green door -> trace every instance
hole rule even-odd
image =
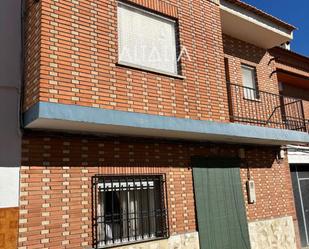
[[[238,159],[195,158],[193,161],[193,170],[195,197],[199,232],[200,244],[200,249],[250,249],[250,245],[247,222],[240,176],[240,163]]]

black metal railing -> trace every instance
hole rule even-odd
[[[93,197],[92,207],[93,221],[92,219],[93,231],[93,248],[102,248],[111,247],[140,242],[146,240],[153,240],[167,238],[169,234],[166,183],[164,175],[145,175],[123,176],[111,176],[97,175],[92,178],[92,199]]]
[[[240,122],[249,123],[260,126],[301,131],[308,131],[308,125],[305,119],[303,104],[302,100],[294,98],[259,90],[235,84],[227,82],[227,85],[230,115],[231,122]]]
[[[305,121],[306,129],[306,131],[309,132],[309,120],[307,118]]]

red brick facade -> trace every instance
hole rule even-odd
[[[38,100],[38,98],[40,91],[39,85],[40,79],[40,71],[41,57],[40,53],[41,43],[41,38],[40,34],[41,28],[41,5],[34,1],[28,0],[24,2],[26,11],[24,28],[25,26],[25,62],[24,69],[25,73],[24,78],[25,76],[24,97],[24,109],[35,104]]]
[[[28,110],[39,101],[176,117],[199,120],[229,122],[229,107],[224,64],[224,57],[228,62],[228,71],[229,79],[232,83],[242,85],[241,63],[256,67],[258,89],[279,95],[279,89],[274,56],[266,50],[222,34],[219,6],[214,1],[204,0],[195,1],[175,0],[135,0],[125,1],[178,21],[180,46],[186,48],[190,56],[181,60],[182,75],[183,79],[126,67],[118,65],[117,0],[74,0],[66,1],[50,0],[32,1],[28,0],[27,5],[26,28],[26,62],[24,110]],[[297,225],[289,166],[287,160],[276,160],[280,147],[253,146],[204,143],[139,138],[102,137],[36,132],[25,132],[23,143],[20,196],[19,249],[50,248],[80,248],[91,244],[92,235],[91,218],[91,177],[97,174],[166,174],[167,185],[170,232],[174,234],[196,231],[196,221],[191,160],[191,156],[220,157],[238,157],[240,148],[245,148],[245,157],[242,161],[241,174],[248,221],[262,220],[277,217],[292,216]],[[256,181],[257,204],[247,205],[246,182],[249,175]],[[274,109],[271,105],[268,110],[262,109],[254,115],[265,118]]]
[[[277,73],[279,76],[279,80],[282,85],[282,95],[289,96],[303,100],[303,104],[305,116],[306,119],[309,119],[309,86],[308,88],[309,80],[308,81],[309,73],[309,59],[306,57],[278,48],[273,48],[270,52],[275,59],[276,68],[281,71]]]
[[[303,101],[304,114],[306,119],[309,119],[309,89],[304,89],[304,88],[291,85],[287,84],[283,84],[282,94],[286,96],[290,96],[295,98],[302,99]]]
[[[279,94],[278,82],[276,74],[272,73],[276,71],[275,62],[271,60],[274,56],[271,56],[267,50],[263,49],[247,43],[226,35],[223,35],[224,55],[229,61],[229,74],[231,83],[242,85],[243,81],[241,69],[242,64],[248,65],[256,68],[258,90],[267,91],[275,94]]]
[[[98,174],[166,174],[169,209],[170,230],[171,234],[187,232],[196,230],[195,209],[192,179],[191,156],[238,157],[240,146],[205,143],[190,143],[142,139],[104,137],[72,136],[61,134],[30,134],[25,136],[23,143],[23,160],[21,174],[20,239],[20,248],[65,248],[77,248],[91,244],[91,176]],[[279,147],[246,147],[245,158],[242,163],[241,176],[243,183],[244,198],[247,198],[245,183],[248,178],[248,166],[251,177],[256,183],[257,204],[247,205],[248,221],[260,220],[289,215],[296,219],[288,162],[275,160]]]
[[[181,61],[182,75],[187,78],[183,80],[170,77],[117,66],[118,58],[117,51],[118,47],[117,34],[117,1],[52,1],[44,0],[37,4],[42,7],[31,6],[39,10],[37,14],[41,18],[40,41],[40,61],[35,63],[36,69],[29,72],[29,79],[33,79],[35,71],[40,70],[40,80],[35,82],[31,80],[27,82],[26,88],[34,88],[40,91],[26,91],[25,104],[26,110],[38,101],[52,102],[128,111],[189,118],[227,121],[228,117],[224,71],[219,5],[209,1],[169,1],[165,0],[141,1],[130,1],[142,7],[148,8],[165,15],[178,18],[180,38],[180,46],[186,47],[191,59],[185,58]]]
[[[257,122],[251,122],[251,124],[264,126],[266,124],[258,120],[268,120],[271,116],[275,107],[280,105],[280,99],[277,95],[279,94],[279,88],[277,76],[274,72],[276,71],[275,63],[267,50],[263,49],[226,35],[223,35],[224,54],[226,63],[225,67],[228,80],[231,84],[229,88],[231,102],[230,113],[234,116],[244,118],[257,120]],[[255,69],[256,75],[256,88],[259,95],[256,99],[246,99],[244,92],[249,90],[238,86],[243,86],[242,66],[249,66]],[[275,124],[268,124],[268,126],[276,128],[283,128],[276,123],[282,123],[281,113],[276,112],[271,121]]]
[[[281,61],[274,60],[277,54],[228,36],[222,34],[219,6],[212,1],[177,1],[157,0],[147,1],[131,0],[130,3],[157,13],[177,20],[179,28],[179,46],[186,49],[191,59],[184,56],[180,62],[184,79],[176,78],[126,67],[118,65],[117,1],[68,1],[64,2],[49,0],[44,0],[37,3],[27,0],[26,37],[26,72],[24,106],[24,110],[28,110],[32,106],[39,101],[101,108],[202,120],[211,120],[225,122],[229,122],[229,109],[224,66],[224,57],[228,60],[229,68],[229,79],[231,83],[242,85],[241,63],[256,67],[258,89],[279,95],[279,86],[276,72],[277,68],[283,68],[307,75],[306,63],[302,63],[296,68],[297,60],[288,58]],[[276,106],[280,105],[280,100],[270,97],[258,103],[243,101],[241,105],[243,109],[259,110],[254,113],[247,112],[249,116],[261,117],[266,120]],[[278,121],[283,122],[277,114]]]
[[[280,87],[277,70],[284,68],[292,73],[300,71],[306,75],[305,66],[301,63],[297,67],[297,62],[290,59],[289,57],[282,59],[282,57],[272,51],[263,49],[226,35],[223,35],[223,40],[224,54],[226,62],[227,79],[230,83],[242,86],[243,82],[241,66],[246,65],[256,69],[256,80],[257,88],[260,93],[259,99],[253,100],[246,100],[243,95],[238,94],[245,90],[241,88],[235,91],[235,86],[231,86],[231,99],[235,107],[231,108],[233,116],[238,116],[248,118],[267,120],[272,116],[271,121],[275,124],[268,124],[269,127],[278,128],[284,128],[283,123],[281,110],[279,109],[273,114],[276,107],[282,105],[282,100],[278,95],[280,94],[286,97],[284,101],[286,105],[286,115],[293,116],[293,112],[297,110],[301,110],[301,104],[287,104],[295,102],[296,99],[303,99],[303,103],[305,118],[309,118],[308,91],[309,90],[297,85],[297,78],[292,86],[284,81],[280,81],[281,85]],[[253,125],[265,125],[263,122],[259,123],[252,122]],[[301,111],[295,116],[302,117]],[[277,62],[278,58],[280,58],[280,62]]]

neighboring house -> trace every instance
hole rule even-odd
[[[305,127],[308,132],[309,124],[308,122],[309,118],[309,58],[281,48],[275,48],[270,51],[276,62],[276,72],[280,86],[280,91],[282,95],[298,99],[302,101],[300,106],[304,113],[305,120],[303,120],[301,127]],[[309,189],[309,174],[308,176],[309,153],[308,146],[302,146],[296,144],[287,146],[288,156],[288,160],[291,170],[294,194],[302,247],[309,247],[309,205],[308,201]]]
[[[8,160],[1,163],[0,196],[0,248],[16,248],[15,241],[20,249],[41,248],[174,248],[217,249],[300,248],[307,245],[306,206],[301,202],[306,185],[301,182],[307,173],[293,153],[294,149],[305,151],[309,141],[307,117],[308,58],[278,47],[291,41],[295,27],[240,1],[234,0],[196,0],[192,1],[158,0],[27,0],[25,5],[24,26],[24,81],[19,77],[21,37],[18,12],[12,6],[13,0],[6,0],[3,4],[7,19],[13,23],[16,44],[6,41],[6,58],[12,51],[16,62],[1,73],[6,76],[15,71],[16,80],[2,80],[8,84],[15,81],[22,93],[23,135],[18,134],[18,120],[10,119],[9,113],[18,113],[17,105],[3,100],[1,112],[11,125],[0,131],[8,137],[0,141],[1,155]],[[0,94],[7,96],[6,87],[0,87]],[[1,35],[7,31],[0,29]]]

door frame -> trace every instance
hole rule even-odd
[[[306,221],[303,200],[302,191],[300,183],[301,180],[309,180],[309,178],[303,178],[299,177],[299,167],[304,167],[308,168],[308,173],[309,171],[309,165],[307,164],[290,164],[290,169],[291,173],[292,183],[294,197],[294,201],[296,212],[298,222],[298,226],[302,247],[309,247],[309,223]]]

